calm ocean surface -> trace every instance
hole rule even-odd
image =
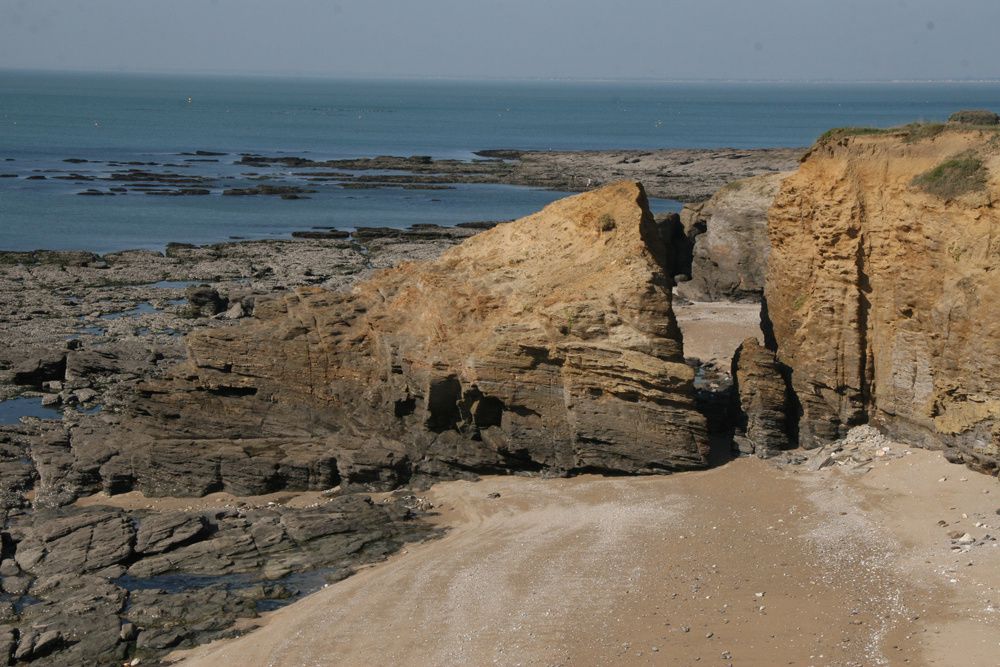
[[[238,238],[286,237],[292,231],[314,227],[399,226],[513,218],[534,211],[562,194],[535,189],[501,186],[463,186],[443,191],[325,189],[308,200],[289,201],[266,197],[153,197],[149,196],[83,197],[74,194],[87,187],[67,181],[25,179],[48,170],[103,176],[112,170],[101,161],[177,163],[179,153],[199,150],[226,153],[218,163],[185,163],[184,172],[238,181],[243,168],[232,164],[240,153],[283,154],[322,159],[382,155],[422,155],[466,159],[484,148],[565,149],[806,146],[829,127],[852,125],[890,126],[915,120],[942,120],[958,108],[1000,108],[1000,85],[969,83],[925,84],[699,84],[526,82],[372,81],[17,73],[0,71],[0,177],[0,218],[0,249],[75,248],[102,251],[140,247],[160,249],[169,241],[204,243]],[[670,210],[676,202],[653,201],[654,210]],[[82,158],[99,164],[67,165],[65,158]]]

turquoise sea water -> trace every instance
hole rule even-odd
[[[916,120],[942,120],[958,108],[983,107],[1000,109],[1000,85],[982,83],[914,84],[693,84],[529,82],[380,81],[63,74],[0,72],[0,177],[0,212],[0,249],[77,248],[104,251],[133,247],[161,248],[167,241],[212,242],[234,237],[278,237],[315,226],[396,226],[513,218],[535,210],[562,194],[535,189],[500,186],[463,186],[443,191],[325,189],[308,200],[292,201],[261,197],[175,197],[142,196],[82,197],[74,194],[90,186],[69,181],[25,179],[51,170],[96,175],[111,172],[105,161],[171,163],[180,167],[150,169],[212,176],[232,188],[246,168],[232,165],[240,153],[283,154],[322,159],[390,154],[472,159],[472,151],[488,148],[564,149],[806,146],[829,127],[849,125],[889,126]],[[226,153],[216,162],[187,163],[177,154],[199,150]],[[674,208],[676,203],[656,200],[653,208]],[[64,162],[67,157],[92,161],[77,165]]]

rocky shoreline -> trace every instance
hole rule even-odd
[[[985,171],[996,145],[970,129],[952,132],[935,142],[890,133],[861,139],[836,135],[815,146],[795,175],[754,172],[677,214],[653,217],[643,185],[627,180],[557,202],[534,215],[509,223],[303,231],[290,240],[168,246],[166,251],[0,253],[0,400],[0,432],[3,526],[0,562],[0,656],[41,665],[154,662],[169,652],[246,630],[254,616],[440,531],[420,491],[439,481],[500,474],[546,477],[588,474],[652,474],[704,468],[739,453],[817,470],[837,465],[866,472],[884,455],[878,433],[852,430],[866,422],[948,452],[948,459],[994,474],[998,463],[992,364],[964,355],[970,337],[991,341],[988,257],[959,262],[991,220],[987,183],[949,198],[919,184],[956,150],[979,151]],[[944,284],[933,282],[944,256],[930,259],[918,293],[904,289],[891,259],[906,252],[881,237],[859,203],[888,193],[883,218],[898,200],[956,224],[923,229],[897,225],[952,260]],[[697,341],[702,357],[685,356],[680,310],[699,306],[688,301],[764,302],[735,355]],[[256,168],[346,170],[397,170],[397,158],[319,163],[296,157],[243,157]],[[406,158],[408,176],[427,186],[449,166],[425,158]],[[965,306],[946,311],[954,347],[930,355],[944,306],[958,301]],[[533,156],[499,150],[485,155],[504,169]],[[610,174],[646,166],[601,153]],[[561,187],[593,187],[564,164]],[[975,374],[979,394],[961,395],[958,382]],[[383,173],[364,183],[401,185]],[[824,189],[832,183],[843,196],[831,203]],[[949,382],[934,386],[930,369]]]
[[[423,227],[415,230],[363,231],[352,238],[226,243],[202,248],[175,243],[163,253],[139,251],[98,255],[81,252],[0,253],[0,397],[0,420],[0,465],[3,550],[0,559],[0,657],[39,665],[120,664],[138,659],[148,665],[168,651],[231,635],[238,619],[249,619],[350,574],[356,566],[387,556],[406,542],[430,537],[438,530],[420,519],[432,508],[407,491],[377,497],[340,488],[334,475],[301,468],[302,481],[288,484],[303,491],[252,494],[213,493],[196,503],[194,498],[151,502],[136,494],[107,496],[80,468],[79,452],[71,445],[85,432],[117,423],[140,383],[154,378],[185,357],[183,335],[200,328],[224,327],[252,314],[254,299],[306,284],[341,290],[375,271],[408,259],[429,258],[479,230]],[[256,472],[250,459],[245,475],[250,484]]]
[[[738,179],[793,169],[804,151],[801,147],[766,149],[672,149],[601,151],[557,151],[483,150],[473,160],[435,159],[428,156],[383,156],[368,158],[320,160],[290,155],[225,154],[196,151],[214,157],[187,157],[171,162],[101,161],[66,157],[64,167],[17,171],[17,162],[6,162],[8,185],[23,180],[84,186],[75,193],[86,196],[118,196],[134,194],[157,196],[266,196],[290,200],[303,199],[329,188],[357,189],[398,188],[434,191],[452,188],[457,184],[505,184],[574,192],[589,190],[622,179],[642,180],[649,196],[686,202],[703,201],[725,184]]]

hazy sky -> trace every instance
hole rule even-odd
[[[361,76],[719,79],[880,79],[1000,78],[1000,0],[99,0],[0,0],[0,68],[138,71],[280,73]]]

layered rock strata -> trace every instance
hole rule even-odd
[[[681,335],[673,316],[667,250],[638,182],[620,182],[593,192],[564,199],[527,218],[483,232],[428,263],[408,263],[380,273],[347,293],[308,287],[255,303],[253,320],[235,327],[206,330],[189,336],[190,361],[173,379],[145,386],[132,418],[110,432],[81,436],[77,453],[88,459],[108,490],[140,489],[149,495],[198,495],[222,489],[245,495],[285,488],[327,488],[338,483],[384,489],[423,478],[454,478],[477,473],[523,471],[563,474],[586,472],[652,473],[703,467],[707,452],[704,419],[694,406],[693,370],[683,362]]]
[[[870,421],[899,438],[933,447],[950,447],[953,458],[995,472],[1000,452],[1000,326],[1000,216],[993,204],[1000,192],[1000,145],[995,131],[936,127],[933,132],[893,131],[853,136],[848,132],[833,133],[814,147],[797,172],[785,179],[769,215],[771,249],[765,295],[779,361],[791,369],[791,383],[800,405],[799,444],[809,448],[844,436],[851,426]]]
[[[734,355],[731,372],[740,409],[738,413],[741,417],[737,425],[734,440],[739,451],[744,454],[750,454],[763,458],[769,458],[781,450],[790,448],[793,443],[794,415],[794,401],[788,390],[785,375],[773,352],[759,343],[756,338],[751,337],[743,341]]]

